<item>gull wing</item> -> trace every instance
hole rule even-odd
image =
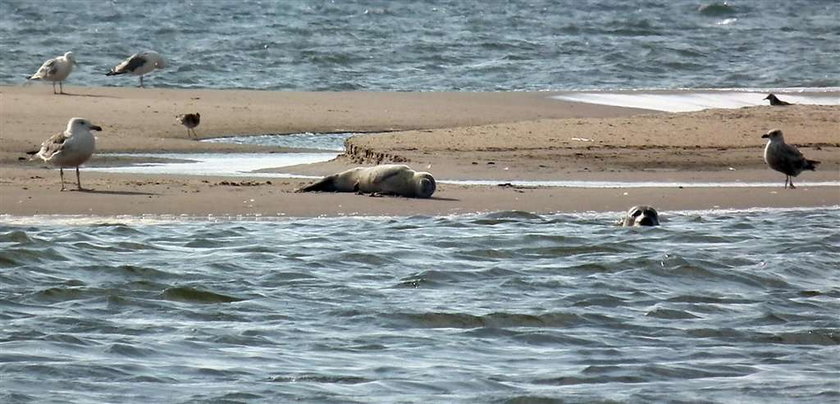
[[[53,157],[62,151],[66,141],[69,137],[62,132],[54,135],[42,143],[41,148],[37,155],[38,156],[45,160],[47,160]]]
[[[54,58],[46,61],[42,65],[35,74],[30,77],[30,79],[44,78],[50,75],[53,75],[58,71],[57,60],[58,59]]]
[[[124,61],[114,68],[114,72],[118,73],[133,72],[145,64],[147,61],[142,55],[138,53],[133,55]]]

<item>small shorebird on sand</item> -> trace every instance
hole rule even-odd
[[[62,56],[50,59],[43,63],[36,73],[29,77],[28,80],[43,80],[52,82],[54,95],[56,94],[55,87],[55,83],[59,82],[60,94],[63,94],[63,81],[67,79],[73,68],[77,64],[72,52],[67,52]]]
[[[198,137],[194,129],[196,127],[200,124],[200,114],[196,112],[197,113],[190,113],[178,115],[176,116],[176,120],[181,124],[187,128],[188,137],[193,136]]]
[[[779,99],[776,95],[771,93],[767,97],[763,98],[770,101],[770,105],[773,106],[783,106],[794,105],[790,103]]]
[[[144,51],[133,55],[113,68],[106,76],[129,74],[140,76],[140,83],[139,87],[144,87],[143,82],[143,75],[151,72],[156,69],[161,69],[166,67],[166,62],[157,52],[151,51]]]
[[[101,131],[101,127],[93,124],[89,120],[77,117],[70,119],[64,132],[56,134],[43,142],[40,149],[32,158],[39,157],[46,162],[60,168],[61,191],[65,191],[63,168],[76,167],[77,190],[83,190],[80,181],[79,166],[87,161],[93,153],[95,148],[95,138],[90,130]]]
[[[788,188],[788,184],[791,189],[795,188],[791,178],[798,176],[802,171],[807,170],[815,171],[820,162],[806,159],[802,154],[795,146],[786,144],[784,140],[782,131],[778,129],[773,129],[761,137],[769,139],[764,151],[764,159],[770,168],[780,172],[786,174],[785,188]]]

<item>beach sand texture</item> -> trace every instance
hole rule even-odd
[[[504,210],[540,212],[575,211],[622,211],[637,203],[649,203],[662,210],[767,207],[827,206],[840,204],[839,187],[801,187],[795,191],[782,189],[783,176],[765,167],[761,155],[764,143],[760,136],[772,127],[784,129],[788,142],[797,145],[808,158],[823,161],[817,172],[804,172],[796,182],[840,181],[840,106],[753,107],[727,110],[719,109],[677,114],[554,100],[549,92],[451,93],[284,92],[67,87],[65,96],[54,95],[42,86],[0,87],[0,213],[16,215],[47,214],[127,214],[316,216],[321,215],[436,215]],[[358,165],[397,161],[434,174],[437,179],[629,181],[694,182],[766,182],[774,185],[745,191],[741,188],[617,188],[603,189],[440,185],[434,199],[375,198],[350,194],[296,194],[291,191],[309,181],[301,179],[229,178],[99,173],[82,173],[93,192],[59,192],[58,174],[25,155],[76,115],[87,118],[104,127],[97,140],[97,152],[203,152],[280,151],[276,148],[198,142],[188,139],[174,115],[197,111],[202,114],[201,137],[278,133],[321,132],[375,132],[348,140],[349,154],[330,162],[278,169],[298,174],[324,175]],[[115,160],[95,155],[87,165],[116,164]]]

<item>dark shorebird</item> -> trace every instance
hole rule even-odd
[[[770,105],[773,106],[783,106],[794,105],[790,103],[779,99],[776,95],[771,93],[767,97],[763,98],[770,101]]]
[[[166,62],[157,52],[151,51],[146,51],[134,54],[124,61],[113,68],[106,76],[129,74],[140,76],[140,83],[139,87],[143,87],[143,75],[151,72],[156,69],[161,69],[166,67]]]
[[[54,95],[56,94],[55,87],[55,83],[59,82],[60,94],[63,94],[63,82],[69,75],[71,73],[76,62],[72,52],[67,52],[62,56],[50,59],[43,63],[36,73],[29,77],[28,80],[43,80],[52,82]]]
[[[190,113],[178,115],[176,116],[176,120],[181,124],[187,128],[188,137],[192,135],[198,137],[194,129],[196,127],[200,124],[200,114],[196,112],[197,113]]]
[[[773,129],[761,137],[769,139],[764,151],[764,159],[770,168],[780,172],[786,174],[785,188],[788,188],[788,184],[791,189],[795,188],[791,178],[798,176],[802,171],[807,170],[815,171],[820,162],[806,159],[798,149],[792,145],[785,144],[782,131],[778,129]]]
[[[95,148],[95,138],[90,130],[101,131],[101,127],[92,124],[89,120],[82,118],[72,118],[68,123],[65,131],[54,135],[42,143],[41,148],[32,158],[39,157],[46,162],[60,168],[61,191],[65,191],[63,168],[76,167],[77,190],[83,190],[80,181],[79,166],[87,161],[93,153]]]

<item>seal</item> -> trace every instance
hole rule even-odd
[[[416,198],[429,198],[436,191],[436,183],[434,177],[429,172],[418,172],[405,165],[388,164],[369,167],[358,167],[327,176],[312,184],[299,188],[295,192],[352,192],[402,196]]]
[[[658,226],[660,223],[658,213],[653,207],[645,205],[639,205],[630,208],[624,217],[619,221],[619,225],[627,227],[650,226]]]

